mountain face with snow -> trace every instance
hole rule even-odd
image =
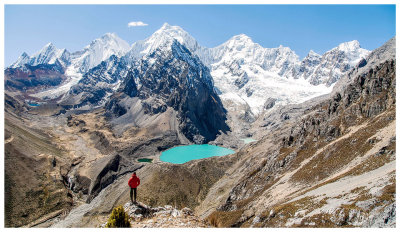
[[[210,50],[213,57],[211,65],[214,71],[215,70],[219,69],[219,66],[225,66],[232,69],[236,73],[235,66],[246,65],[250,65],[257,66],[266,71],[278,74],[279,76],[287,78],[293,76],[296,72],[298,60],[298,56],[290,48],[281,46],[277,48],[264,48],[258,44],[253,42],[250,37],[243,34],[235,36],[223,44]]]
[[[253,114],[257,114],[266,109],[265,106],[269,98],[276,99],[276,104],[281,105],[293,103],[299,103],[319,95],[325,94],[331,92],[331,87],[339,78],[359,61],[370,53],[366,50],[361,48],[358,42],[354,41],[342,44],[321,56],[311,51],[301,62],[296,54],[290,48],[281,46],[277,48],[263,48],[259,44],[255,43],[246,35],[239,35],[232,38],[225,43],[217,47],[210,49],[214,59],[211,62],[210,67],[216,86],[221,92],[221,97],[223,100],[233,102],[237,104],[244,104],[249,106]]]
[[[197,41],[188,33],[181,28],[177,26],[172,26],[166,23],[164,23],[162,27],[151,35],[150,37],[144,40],[138,41],[133,44],[131,49],[127,53],[124,58],[129,62],[137,60],[146,55],[151,53],[163,44],[164,44],[168,41],[177,40],[181,44],[186,47],[189,51],[197,55],[201,58],[207,49],[199,45]]]
[[[17,61],[10,66],[10,68],[15,68],[20,67],[26,64],[30,65],[31,66],[36,66],[42,64],[58,64],[65,68],[69,65],[71,61],[70,54],[66,49],[60,49],[56,48],[54,44],[50,43],[48,43],[38,52],[32,56],[28,56],[25,52],[19,57]]]
[[[145,56],[153,53],[158,49],[166,44],[170,43],[175,40],[182,45],[192,53],[196,53],[198,56],[199,51],[206,51],[206,48],[200,46],[195,39],[186,32],[177,26],[170,26],[169,24],[165,23],[161,28],[148,38],[144,40],[135,42],[131,47],[127,53],[120,53],[118,62],[112,57],[104,60],[105,63],[100,64],[100,68],[96,67],[88,70],[86,74],[76,86],[72,88],[64,98],[64,102],[73,103],[75,107],[81,107],[87,104],[91,104],[98,105],[105,102],[110,94],[105,94],[106,92],[110,92],[110,75],[113,76],[111,81],[114,86],[119,86],[120,82],[125,78],[127,71],[135,67],[135,63]],[[76,97],[84,91],[89,91],[93,89],[102,94],[85,93],[84,96],[91,96],[92,101],[80,100]],[[80,67],[78,62],[76,67]],[[103,67],[106,67],[107,72]],[[88,79],[90,76],[90,82]]]
[[[43,67],[48,66],[54,68],[54,66],[61,70],[60,74],[65,75],[61,82],[52,82],[58,84],[49,86],[43,85],[43,88],[36,88],[34,93],[31,93],[31,97],[42,99],[59,99],[60,103],[64,103],[66,96],[73,86],[75,90],[83,87],[76,86],[79,82],[87,74],[89,70],[101,64],[101,62],[108,59],[112,65],[115,60],[110,56],[120,57],[124,55],[130,48],[129,44],[113,33],[106,33],[105,35],[93,41],[87,46],[83,50],[71,53],[64,49],[58,49],[51,43],[47,44],[38,52],[34,55],[30,56],[24,52],[17,61],[7,68],[8,79],[15,79],[19,77],[13,77],[13,73],[18,73],[19,76],[29,75],[32,71],[31,69],[37,67]],[[46,71],[41,72],[37,72],[36,79],[49,79],[46,75]],[[68,103],[72,101],[87,102],[84,99],[80,100],[72,99]],[[93,95],[89,92],[94,89],[88,89],[87,95]],[[28,84],[27,89],[32,88]],[[105,90],[98,90],[101,92],[105,92]],[[116,64],[117,67],[123,64]],[[96,70],[103,70],[101,67]],[[107,75],[105,72],[100,75]],[[100,78],[97,81],[105,80]],[[45,76],[41,76],[42,72]]]
[[[133,116],[143,114],[150,116],[155,115],[159,118],[168,113],[170,108],[175,116],[170,120],[177,120],[179,133],[183,134],[189,141],[197,143],[204,143],[213,140],[220,131],[225,132],[229,130],[226,124],[226,112],[217,94],[214,89],[212,77],[207,67],[184,46],[176,40],[165,40],[163,44],[159,44],[159,47],[149,54],[140,59],[129,72],[127,76],[122,82],[119,88],[111,97],[109,102],[107,102],[105,107],[109,115],[112,115],[114,123],[123,121],[123,124],[132,122],[141,120],[141,118]],[[136,108],[137,102],[140,102],[140,106]],[[136,125],[141,124],[137,121]],[[126,104],[129,102],[134,104]]]
[[[343,43],[327,52],[321,56],[312,51],[308,54],[306,58],[302,61],[299,72],[296,78],[303,78],[307,80],[314,85],[324,84],[329,86],[337,82],[344,73],[348,71],[358,63],[362,59],[368,57],[369,51],[361,48],[358,41],[351,41],[349,42]]]
[[[281,46],[277,48],[265,48],[254,42],[246,35],[239,35],[233,37],[225,43],[217,47],[211,49],[213,59],[210,65],[212,75],[216,86],[221,94],[221,98],[226,102],[232,102],[236,105],[249,105],[252,114],[257,114],[263,110],[266,101],[270,98],[277,99],[277,104],[283,104],[294,103],[302,101],[309,97],[322,94],[326,92],[326,88],[316,88],[302,80],[294,80],[292,77],[297,73],[299,57],[290,48]]]
[[[130,45],[113,33],[107,33],[100,38],[96,39],[83,49],[83,50],[71,53],[65,49],[57,49],[54,44],[50,43],[46,44],[40,51],[31,56],[24,52],[9,68],[14,68],[21,67],[26,64],[33,66],[36,66],[42,64],[55,64],[59,62],[65,70],[70,65],[74,67],[79,73],[85,73],[90,69],[98,65],[103,61],[107,59],[112,55],[115,55],[119,57],[125,54],[130,49]]]
[[[107,59],[112,55],[115,55],[119,57],[124,55],[130,48],[129,44],[125,41],[120,38],[114,33],[107,33],[100,38],[93,40],[91,44],[87,46],[82,50],[71,54],[72,60],[72,64],[75,69],[79,70],[80,73],[86,73],[90,69],[98,65],[103,61]]]
[[[127,68],[127,64],[120,58],[114,55],[105,61],[103,61],[97,66],[93,68],[88,72],[84,74],[77,84],[73,85],[70,89],[66,94],[60,104],[70,105],[76,107],[82,107],[86,105],[99,106],[105,103],[105,99],[113,93],[118,87],[120,83],[122,77],[125,77],[128,71]]]

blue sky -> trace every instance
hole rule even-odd
[[[378,47],[395,35],[395,5],[5,5],[5,65],[7,66],[14,62],[23,51],[31,55],[42,48],[47,42],[52,42],[59,48],[65,48],[71,52],[79,50],[97,38],[108,32],[114,32],[130,44],[138,40],[145,39],[167,22],[172,25],[178,25],[188,32],[202,45],[208,47],[214,47],[221,44],[233,36],[243,33],[251,37],[253,41],[265,47],[276,47],[280,45],[288,46],[302,58],[307,55],[310,49],[321,54],[336,46],[340,43],[352,40],[358,40],[363,48],[371,50]],[[149,25],[138,27],[128,27],[128,23],[133,21],[141,21]]]

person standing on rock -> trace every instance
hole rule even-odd
[[[129,187],[131,188],[130,191],[130,197],[132,204],[136,203],[137,192],[137,188],[140,184],[140,179],[136,176],[136,172],[134,172],[128,182]],[[134,200],[133,202],[132,196],[134,192]]]

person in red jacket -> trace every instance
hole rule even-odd
[[[129,187],[131,188],[130,191],[130,197],[132,204],[136,203],[137,192],[137,188],[140,184],[140,179],[136,176],[136,172],[134,172],[128,182]],[[134,201],[132,200],[132,196],[134,192]]]

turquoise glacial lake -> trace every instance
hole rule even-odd
[[[204,144],[202,145],[191,145],[175,147],[162,152],[160,159],[161,161],[168,162],[176,164],[182,164],[192,160],[201,159],[216,156],[223,156],[235,153],[235,151],[226,148],[213,145]]]
[[[33,106],[36,107],[40,105],[40,104],[32,102],[28,103],[29,106]]]

